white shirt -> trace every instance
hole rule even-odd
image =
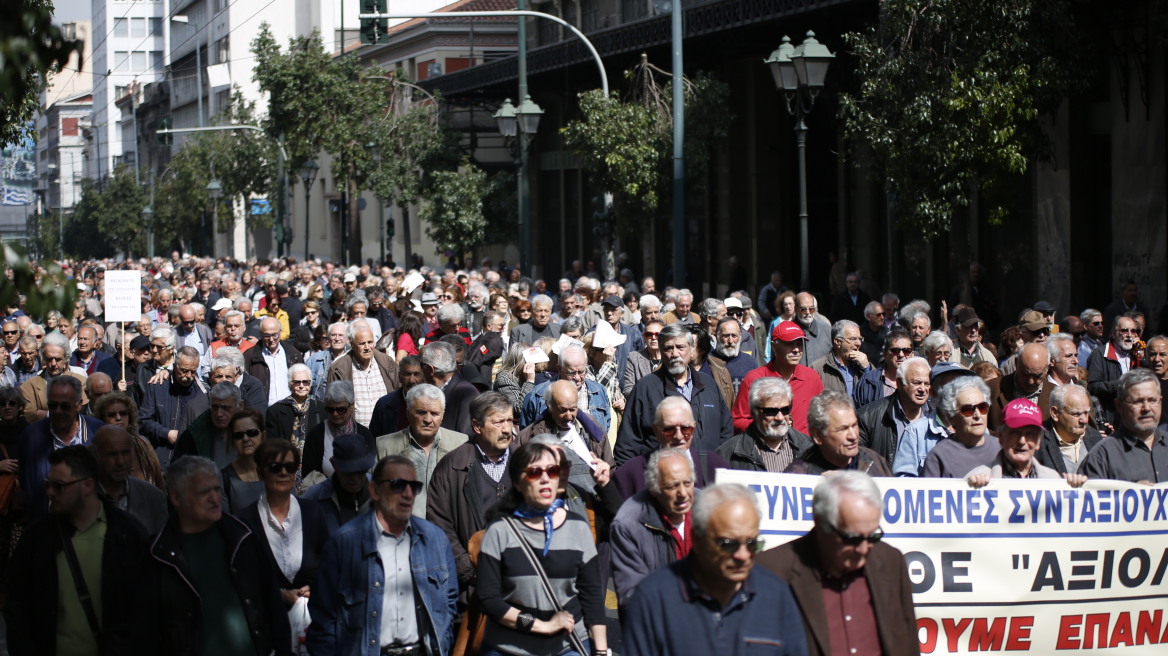
[[[277,565],[289,582],[295,578],[301,566],[303,557],[303,519],[296,497],[292,495],[287,516],[282,523],[273,516],[265,494],[262,494],[258,504],[258,509],[268,543]]]
[[[567,448],[569,448],[586,463],[591,463],[593,457],[580,433],[576,428],[577,422],[572,422],[566,430],[559,432],[558,436]]]
[[[322,467],[322,472],[326,477],[331,478],[335,471],[332,465],[331,460],[333,454],[334,436],[330,424],[326,421],[322,422],[324,426],[323,446]]]
[[[276,353],[271,353],[261,344],[253,348],[260,348],[262,356],[269,369],[268,394],[268,403],[269,407],[290,395],[291,391],[289,387],[287,358],[281,344],[277,344]]]
[[[392,644],[411,644],[419,641],[419,630],[415,609],[412,570],[410,560],[412,533],[408,527],[397,537],[385,532],[376,516],[376,512],[370,512],[379,530],[377,546],[385,577],[381,611],[380,643],[382,647]]]

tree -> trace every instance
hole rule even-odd
[[[32,120],[39,108],[39,95],[44,87],[46,75],[65,66],[74,52],[80,54],[82,45],[81,41],[65,39],[58,27],[52,24],[53,6],[51,0],[15,0],[5,3],[5,17],[0,22],[0,145],[16,144],[30,137],[36,138]]]
[[[462,167],[454,171],[437,171],[433,173],[433,193],[429,202],[422,206],[419,216],[429,224],[425,231],[440,249],[449,249],[460,262],[465,254],[472,252],[483,244],[486,234],[487,221],[483,209],[483,200],[488,194],[489,184],[485,173],[464,160]]]
[[[99,186],[87,179],[82,182],[82,194],[72,214],[65,219],[63,247],[67,254],[82,257],[105,257],[114,252],[121,252],[125,254],[145,252],[146,228],[141,212],[148,202],[143,190],[135,181],[133,170],[125,166],[120,166]],[[50,253],[55,249],[50,246]]]
[[[38,264],[32,262],[23,248],[15,244],[4,242],[0,244],[0,266],[6,267],[7,275],[0,279],[0,306],[16,306],[18,295],[25,295],[25,311],[32,317],[44,317],[50,310],[55,310],[66,316],[70,316],[77,296],[76,283],[67,277],[59,265],[50,261]]]
[[[969,205],[971,192],[976,189],[992,223],[1002,221],[1009,212],[1009,186],[1027,169],[1029,157],[1045,157],[1049,143],[1039,127],[1039,116],[1054,109],[1063,96],[1082,88],[1092,69],[1070,0],[948,0],[883,0],[878,23],[864,32],[844,35],[857,58],[858,91],[840,95],[846,132],[854,142],[871,147],[903,226],[914,228],[928,238],[947,232],[957,209]]]

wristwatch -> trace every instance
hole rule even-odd
[[[517,629],[523,632],[531,633],[536,618],[530,613],[526,612],[522,612],[518,615],[517,622]],[[608,656],[606,653],[604,656]]]
[[[592,649],[592,656],[611,656],[611,650],[606,648],[607,649]]]

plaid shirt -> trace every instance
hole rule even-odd
[[[614,402],[619,398],[623,398],[620,388],[620,382],[617,378],[619,369],[615,362],[610,360],[603,363],[598,371],[589,364],[588,371],[588,377],[604,387],[610,401]]]
[[[380,371],[375,361],[371,360],[368,366],[363,370],[357,366],[356,360],[353,362],[352,373],[355,401],[354,420],[363,426],[368,427],[376,402],[387,393],[386,387]]]

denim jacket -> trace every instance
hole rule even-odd
[[[310,369],[312,376],[312,386],[311,395],[317,399],[323,401],[326,388],[329,369],[333,360],[331,352],[327,349],[314,353],[305,359],[305,363]]]
[[[312,621],[307,634],[308,651],[315,656],[378,656],[380,652],[381,611],[385,577],[377,546],[381,528],[373,509],[344,525],[331,539],[321,556],[315,585],[309,601],[309,610]],[[418,628],[429,654],[445,656],[451,651],[459,587],[452,550],[443,531],[428,521],[411,516],[410,525],[412,536],[410,559],[418,605]]]
[[[589,398],[589,405],[586,412],[602,426],[605,434],[609,432],[609,426],[612,419],[612,408],[607,393],[601,384],[593,380],[586,380],[585,384]],[[540,419],[546,410],[547,406],[544,396],[552,381],[537,384],[523,401],[521,416],[521,427],[525,427]]]

